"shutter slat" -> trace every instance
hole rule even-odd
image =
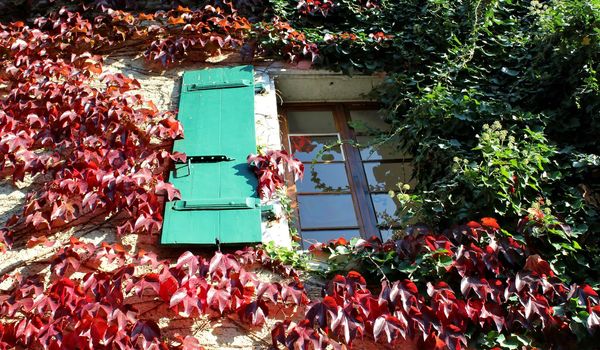
[[[161,243],[166,244],[214,244],[216,239],[221,243],[242,243],[261,242],[261,212],[256,191],[257,179],[246,162],[247,155],[256,152],[254,120],[254,82],[252,65],[185,72],[183,79],[178,117],[184,128],[185,138],[174,143],[174,151],[185,152],[190,158],[186,164],[175,164],[175,168],[170,174],[170,181],[182,192],[182,200],[166,203]]]

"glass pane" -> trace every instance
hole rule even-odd
[[[391,125],[387,123],[383,120],[382,115],[376,110],[351,110],[350,113],[351,121],[351,125],[354,129],[357,134],[369,134],[385,132],[391,130]]]
[[[378,224],[384,226],[390,227],[400,225],[400,220],[396,212],[400,205],[396,198],[392,198],[387,194],[372,194],[371,196],[374,207],[376,213]]]
[[[330,230],[308,231],[303,231],[301,235],[302,235],[303,245],[304,243],[304,249],[306,249],[311,245],[318,242],[327,242],[331,240],[335,240],[343,236],[348,241],[355,237],[359,237],[360,233],[358,229],[352,230]]]
[[[338,131],[335,125],[332,112],[330,111],[287,111],[288,129],[289,134],[299,133],[304,134],[327,133],[337,133]]]
[[[413,189],[416,183],[415,181],[411,179],[413,168],[411,164],[406,162],[398,163],[390,163],[370,162],[368,163],[363,163],[370,191],[381,191],[398,190],[396,185],[400,182],[410,184]]]
[[[385,242],[392,238],[396,230],[394,229],[381,229],[380,231],[382,238],[383,242]]]
[[[290,136],[290,144],[293,155],[302,162],[312,162],[313,160],[321,162],[334,161],[339,161],[343,160],[341,148],[339,144],[337,144],[339,138],[335,135],[329,136]]]
[[[297,192],[321,192],[344,191],[349,191],[349,185],[345,167],[343,163],[332,163],[330,164],[306,164],[304,178],[296,182]]]
[[[375,138],[370,136],[357,136],[357,141],[360,146],[360,152],[362,160],[376,160],[401,159],[410,158],[409,154],[400,150],[396,149],[394,139],[381,143],[375,140]]]
[[[299,210],[301,227],[306,228],[337,227],[350,227],[357,226],[357,221],[351,195],[349,194],[342,194],[340,195],[298,195]]]

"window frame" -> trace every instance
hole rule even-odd
[[[374,236],[382,238],[365,171],[359,149],[346,142],[342,142],[341,147],[344,159],[335,163],[343,163],[348,177],[349,190],[356,215],[359,233],[362,238],[368,238]],[[351,111],[362,110],[380,110],[380,104],[373,102],[339,102],[299,102],[282,104],[278,110],[282,143],[284,150],[291,154],[290,143],[290,135],[298,135],[294,133],[289,133],[287,113],[291,111],[331,111],[333,116],[340,140],[356,140],[356,135],[354,131],[348,124],[351,120]],[[291,199],[293,214],[296,219],[293,223],[298,233],[302,236],[302,230],[300,226],[298,202],[298,192],[292,175],[288,173],[286,180],[288,184],[287,196]],[[349,229],[346,227],[328,227],[304,229],[306,231],[332,230]]]

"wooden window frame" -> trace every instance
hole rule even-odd
[[[344,163],[350,189],[338,194],[351,194],[357,220],[358,227],[319,227],[303,230],[308,231],[358,229],[361,237],[366,238],[375,236],[381,239],[381,235],[364,168],[359,149],[346,142],[342,142],[341,149],[343,156],[343,161],[336,161],[335,163]],[[333,116],[340,140],[357,140],[354,131],[348,124],[351,119],[350,112],[354,110],[376,110],[380,108],[379,104],[366,102],[362,103],[352,102],[326,102],[322,103],[286,103],[279,107],[279,117],[282,143],[285,150],[291,154],[287,113],[291,111],[331,111]],[[298,219],[293,223],[298,233],[303,234],[300,225],[298,205],[298,192],[292,175],[288,174],[286,180],[289,184],[287,194],[291,198],[293,214]],[[337,194],[328,192],[322,194]],[[309,195],[317,195],[316,192]]]

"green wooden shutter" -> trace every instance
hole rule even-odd
[[[187,163],[176,164],[168,179],[181,191],[182,199],[166,203],[161,243],[166,244],[200,244],[261,242],[261,216],[260,201],[256,190],[258,181],[246,161],[248,154],[256,152],[254,117],[254,79],[252,66],[238,66],[185,72],[183,78],[178,117],[184,128],[185,139],[175,141],[174,151],[185,152],[189,158]]]

